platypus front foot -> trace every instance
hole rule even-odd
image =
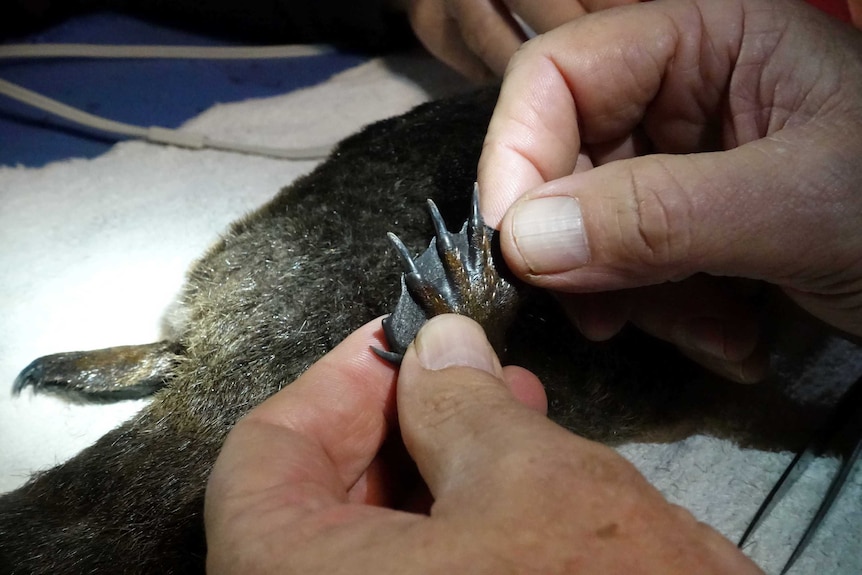
[[[478,205],[478,188],[474,185],[470,216],[457,234],[448,231],[436,205],[429,198],[428,206],[436,232],[427,249],[414,259],[398,237],[390,232],[389,238],[399,254],[404,270],[401,279],[402,289],[400,298],[392,314],[383,320],[383,328],[389,345],[390,351],[374,350],[383,358],[399,364],[405,351],[427,319],[440,314],[455,313],[470,317],[482,325],[497,353],[502,353],[505,334],[515,315],[521,298],[519,290],[503,268],[499,271],[495,264],[502,266],[502,260],[495,242],[497,232],[484,224]]]

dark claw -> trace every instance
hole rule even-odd
[[[405,273],[412,274],[418,274],[418,270],[414,264],[412,257],[406,247],[396,234],[389,232],[387,235],[390,241],[395,248],[401,258],[402,264],[405,269]]]
[[[13,383],[12,393],[16,396],[20,394],[26,387],[31,386],[35,389],[38,389],[38,383],[44,381],[44,363],[40,358],[32,362],[19,373]]]
[[[403,359],[403,353],[397,353],[390,351],[386,351],[372,346],[371,348],[373,352],[381,358],[394,364],[399,365]],[[388,339],[388,333],[387,336]]]
[[[402,275],[402,293],[393,313],[383,320],[383,328],[391,351],[374,350],[381,358],[399,364],[408,346],[428,318],[445,313],[458,313],[472,318],[482,325],[499,354],[503,351],[502,344],[507,329],[516,312],[520,298],[515,285],[499,274],[494,264],[494,230],[485,225],[478,208],[478,192],[475,186],[470,216],[456,235],[448,231],[436,205],[428,199],[429,210],[436,234],[425,251],[414,260],[398,237],[390,232],[389,237],[400,257],[405,271]]]
[[[470,269],[478,272],[480,268],[482,261],[486,258],[490,259],[490,240],[494,230],[485,226],[484,221],[479,210],[478,197],[478,185],[474,183],[474,188],[471,203],[471,209],[470,216],[466,224],[467,228],[469,261]]]

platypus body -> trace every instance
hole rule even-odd
[[[206,552],[202,518],[205,483],[226,433],[243,414],[294,379],[353,330],[369,320],[392,311],[401,290],[400,267],[386,236],[394,231],[415,255],[427,247],[434,230],[424,206],[428,197],[436,203],[450,230],[458,230],[468,214],[477,162],[497,91],[491,89],[424,105],[405,115],[374,124],[342,142],[326,162],[282,191],[260,210],[233,224],[218,243],[192,267],[180,299],[174,336],[150,345],[43,357],[21,374],[15,388],[61,393],[85,400],[107,401],[156,394],[140,413],[67,462],[32,478],[25,486],[0,498],[0,572],[11,574],[158,573],[203,573]],[[629,331],[607,344],[589,344],[572,328],[549,293],[529,291],[505,337],[504,362],[526,366],[541,377],[548,391],[551,417],[581,435],[611,443],[633,438],[673,439],[696,431],[734,437],[743,442],[786,446],[796,436],[787,428],[802,421],[771,387],[742,387],[708,378],[664,345]]]

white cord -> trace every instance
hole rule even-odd
[[[305,160],[325,158],[334,146],[305,147],[289,149],[244,144],[215,140],[196,133],[154,126],[146,127],[114,121],[91,114],[40,94],[0,78],[0,93],[29,105],[85,126],[111,133],[143,139],[151,142],[195,149],[207,148],[291,160]],[[165,46],[138,46],[71,44],[11,44],[0,46],[0,58],[44,58],[67,57],[104,58],[178,58],[201,59],[254,59],[287,58],[317,55],[332,52],[331,48],[313,45],[305,46],[233,47]]]
[[[192,59],[265,59],[290,58],[321,55],[334,52],[332,48],[324,45],[286,45],[251,47],[244,46],[236,47],[174,46],[148,45],[109,45],[87,44],[8,44],[0,46],[0,58],[70,58],[74,57],[93,58],[127,58]]]

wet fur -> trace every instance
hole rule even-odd
[[[170,358],[169,382],[143,411],[71,460],[35,477],[23,487],[0,498],[0,573],[202,573],[205,550],[201,510],[206,479],[226,433],[242,414],[291,381],[356,327],[393,309],[400,288],[398,263],[387,242],[386,232],[395,231],[416,254],[425,248],[433,232],[424,204],[426,198],[434,199],[451,229],[458,229],[466,217],[482,138],[497,93],[492,90],[423,106],[404,116],[378,123],[343,142],[327,162],[283,191],[257,212],[233,225],[220,242],[192,267],[181,301],[177,338],[166,345]],[[631,332],[606,345],[587,344],[567,323],[550,296],[534,291],[509,332],[506,361],[527,366],[539,374],[548,388],[552,417],[581,434],[612,443],[633,437],[672,439],[696,431],[735,437],[747,443],[774,444],[787,432],[788,408],[772,388],[741,388],[704,377],[665,346]]]

